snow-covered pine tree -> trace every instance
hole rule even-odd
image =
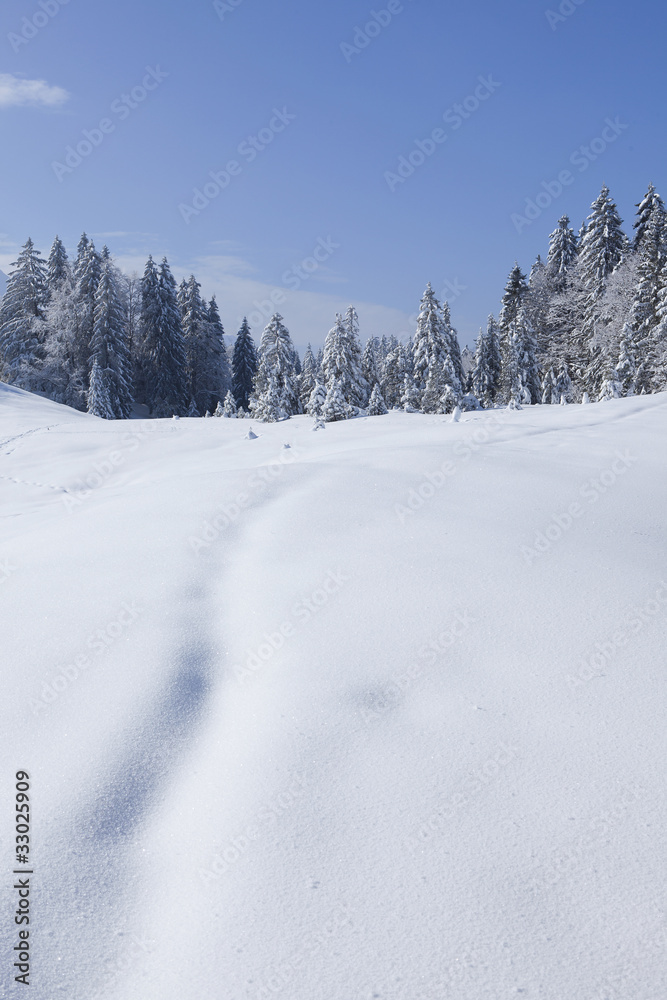
[[[262,393],[256,397],[252,397],[250,402],[253,417],[264,422],[276,422],[289,417],[284,405],[284,398],[278,383],[277,376],[270,370],[265,377],[265,383]],[[261,361],[258,373],[262,372],[265,361]]]
[[[404,384],[407,373],[407,361],[404,347],[399,343],[397,347],[389,352],[384,360],[380,385],[382,396],[387,406],[391,408],[400,406]]]
[[[235,342],[232,361],[232,390],[238,406],[248,410],[250,397],[253,391],[254,379],[259,365],[256,347],[250,331],[247,319],[244,317]]]
[[[523,389],[521,402],[527,404],[541,403],[541,392],[537,354],[536,341],[530,320],[523,309],[521,309],[516,320],[516,329],[519,375]]]
[[[187,362],[185,345],[177,296],[177,286],[165,256],[161,263],[158,276],[158,288],[159,310],[157,321],[157,332],[153,342],[151,362],[153,372],[155,373],[154,392],[149,404],[156,416],[163,417],[186,414],[189,405]]]
[[[446,300],[442,303],[442,326],[444,338],[444,353],[451,361],[451,374],[448,381],[454,392],[460,396],[465,389],[465,377],[462,364],[462,356],[457,331],[452,327],[450,306]],[[452,374],[454,381],[450,380]],[[444,356],[440,359],[444,362]]]
[[[56,236],[51,248],[47,264],[47,274],[46,278],[48,294],[49,296],[62,287],[64,283],[70,279],[72,273],[67,253],[63,243],[58,236]]]
[[[358,336],[358,324],[355,310],[350,306],[345,319],[338,313],[334,325],[327,335],[324,346],[323,357],[319,376],[325,385],[328,391],[337,383],[347,406],[346,412],[350,414],[365,402],[366,394],[366,383],[362,373],[362,359]]]
[[[249,402],[254,416],[257,405],[261,403],[263,395],[268,394],[262,405],[262,412],[273,412],[274,404],[273,393],[275,388],[279,402],[279,409],[287,418],[300,412],[300,402],[298,394],[298,377],[295,372],[294,361],[294,346],[282,317],[276,312],[263,332],[260,347],[260,364],[254,381],[253,396]]]
[[[371,392],[372,387],[380,382],[380,368],[377,358],[378,345],[377,338],[369,338],[366,343],[362,357],[362,374]]]
[[[413,344],[414,381],[419,391],[423,392],[426,386],[432,361],[440,358],[445,351],[444,334],[440,305],[429,282],[422,297]]]
[[[238,409],[233,395],[230,389],[228,390],[225,396],[224,402],[224,406],[222,409],[222,416],[229,418],[236,418]],[[218,403],[218,408],[220,408],[220,403]]]
[[[559,403],[564,400],[567,404],[574,401],[574,388],[567,363],[563,360],[559,368],[555,386],[556,395],[558,396],[557,402]]]
[[[89,366],[98,365],[105,388],[109,411],[116,419],[127,419],[130,415],[133,400],[131,382],[131,362],[128,349],[124,310],[119,291],[117,275],[108,254],[102,256],[100,277],[96,295],[93,322],[93,333],[90,346],[91,354]]]
[[[562,289],[566,285],[568,272],[577,259],[578,253],[577,239],[570,223],[568,215],[563,215],[558,221],[557,227],[550,235],[550,242],[546,265],[547,278],[553,291]]]
[[[525,276],[516,262],[508,278],[503,297],[499,318],[501,362],[501,370],[499,384],[499,400],[505,403],[517,405],[521,402],[523,391],[521,372],[524,326],[524,318],[522,312],[522,306],[528,292]]]
[[[302,411],[306,413],[311,394],[318,379],[316,363],[310,343],[307,346],[304,356],[301,374],[299,378],[299,396]]]
[[[615,379],[620,386],[619,396],[634,396],[637,376],[637,359],[636,355],[633,329],[629,323],[625,323],[621,335],[618,358],[615,368]]]
[[[32,241],[28,239],[10,270],[6,290],[0,304],[0,372],[4,380],[25,389],[33,390],[41,388],[39,369],[44,357],[44,341],[47,329],[44,320],[45,310],[48,294],[46,282],[47,270],[46,263]]]
[[[484,407],[492,407],[498,391],[501,367],[499,333],[498,326],[492,314],[488,316],[486,331],[480,330],[473,362],[473,367],[471,373],[471,391]]]
[[[542,380],[541,391],[542,392],[541,399],[542,404],[549,405],[557,404],[559,400],[556,389],[556,378],[554,374],[553,368],[549,368],[544,375]]]
[[[218,401],[216,408],[212,416],[216,418],[221,418],[226,416],[222,403]]]
[[[181,314],[181,322],[186,351],[188,378],[188,389],[190,398],[195,404],[198,413],[203,413],[209,407],[212,393],[217,398],[220,393],[213,388],[217,383],[217,369],[219,357],[219,346],[217,352],[210,332],[206,307],[200,295],[201,286],[191,274],[188,280],[184,279],[179,287],[178,302]]]
[[[604,185],[599,196],[592,205],[580,246],[579,260],[581,275],[586,291],[585,307],[581,333],[583,340],[582,346],[589,356],[584,378],[587,389],[595,391],[599,383],[600,371],[600,352],[596,345],[596,338],[601,332],[596,328],[601,325],[600,314],[600,301],[604,293],[608,279],[628,251],[629,243],[622,229],[622,223],[615,204],[610,196],[609,189]]]
[[[82,308],[73,274],[71,272],[51,290],[45,313],[46,334],[44,344],[44,359],[41,364],[40,376],[45,392],[55,401],[83,411],[87,408],[88,366],[80,363],[78,352],[81,339]]]
[[[317,380],[313,388],[306,407],[306,412],[311,416],[318,417],[322,416],[323,409],[327,396],[327,392],[324,386]]]
[[[373,388],[370,396],[367,408],[367,414],[370,416],[376,416],[388,414],[388,410],[382,395],[379,385],[376,383]]]
[[[201,378],[201,406],[206,402],[206,394],[209,398],[208,408],[212,409],[216,401],[224,397],[231,387],[232,379],[230,366],[224,339],[224,330],[222,325],[215,295],[213,295],[206,310],[202,330],[202,354],[204,362],[204,371]]]
[[[426,384],[421,394],[421,408],[423,413],[431,414],[444,413],[443,398],[446,387],[442,365],[432,364],[429,369],[427,375]]]
[[[664,216],[665,210],[664,203],[662,199],[655,189],[654,185],[650,183],[646,194],[642,200],[636,205],[637,209],[636,217],[633,227],[635,231],[633,243],[633,248],[635,251],[640,250],[652,213],[656,211]]]
[[[79,253],[75,268],[75,275],[77,279],[77,293],[81,303],[81,316],[80,341],[78,348],[80,363],[84,366],[88,363],[91,356],[91,342],[93,334],[95,306],[95,301],[101,273],[102,257],[96,250],[93,242],[83,235],[79,244]]]
[[[116,415],[110,403],[108,383],[109,379],[108,372],[102,369],[96,358],[92,366],[89,382],[89,387],[86,394],[88,412],[103,419],[110,420],[115,419]]]
[[[665,210],[661,203],[655,203],[645,224],[634,258],[638,260],[637,279],[630,315],[637,365],[641,367],[641,375],[636,392],[651,392],[654,385],[653,375],[656,369],[661,351],[664,327],[660,330],[663,297],[667,276],[667,224]],[[622,376],[621,381],[626,384]]]
[[[329,386],[325,400],[322,409],[322,416],[326,422],[333,422],[347,419],[350,412],[350,407],[345,398],[341,381],[334,379]]]
[[[419,393],[413,379],[412,375],[405,374],[400,401],[401,407],[407,412],[418,412],[420,408],[420,400]]]
[[[364,377],[362,363],[363,353],[359,333],[359,322],[356,310],[351,304],[346,311],[344,323],[347,336],[346,341],[347,365],[348,374],[346,381],[347,400],[354,407],[361,408],[365,406],[369,398],[370,388]]]

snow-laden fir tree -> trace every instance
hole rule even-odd
[[[473,362],[470,383],[472,392],[484,407],[490,407],[494,404],[499,386],[501,365],[499,331],[498,326],[493,315],[489,315],[486,330],[480,330]]]
[[[374,385],[379,383],[381,376],[380,367],[377,360],[378,346],[377,338],[369,338],[366,343],[362,357],[362,374],[369,388],[369,394]]]
[[[501,371],[499,385],[499,401],[506,403],[520,404],[523,396],[523,387],[520,364],[523,352],[523,340],[525,321],[522,311],[523,303],[528,293],[525,276],[516,262],[508,278],[502,300],[502,305],[499,317],[501,361]]]
[[[218,401],[216,408],[213,414],[213,418],[221,418],[226,416],[222,402]]]
[[[4,380],[29,390],[41,389],[38,367],[45,356],[43,345],[46,332],[44,317],[48,294],[46,282],[47,270],[46,264],[30,238],[28,239],[10,270],[6,290],[0,304],[0,371]]]
[[[389,352],[384,360],[380,385],[382,396],[386,404],[390,408],[400,406],[405,379],[408,372],[408,368],[405,348],[399,343],[397,347]],[[419,395],[417,392],[417,400]]]
[[[116,415],[109,399],[109,373],[100,366],[99,362],[95,359],[92,366],[89,382],[89,387],[86,394],[88,412],[103,419],[110,420],[115,419]]]
[[[294,358],[295,348],[281,315],[275,313],[263,333],[260,345],[260,363],[254,382],[253,394],[250,403],[252,414],[259,419],[268,419],[263,415],[279,412],[288,417],[300,412],[300,402],[298,392],[298,377],[295,371]]]
[[[304,354],[301,374],[299,378],[299,394],[301,409],[306,413],[310,397],[312,392],[318,379],[318,374],[315,357],[314,357],[310,343],[309,343]]]
[[[355,309],[349,307],[345,319],[337,313],[335,324],[326,337],[319,376],[328,390],[337,382],[347,406],[347,413],[354,412],[353,408],[360,408],[366,402],[367,385],[362,372],[362,354],[358,336],[358,323]]]
[[[626,323],[623,328],[620,341],[618,358],[615,368],[615,379],[620,387],[619,395],[630,396],[635,394],[637,374],[637,361],[633,330],[630,324]]]
[[[549,235],[550,242],[546,265],[547,277],[553,290],[561,289],[566,285],[568,272],[578,258],[578,248],[576,236],[567,215],[563,215],[558,221],[557,228]]]
[[[93,334],[95,302],[101,272],[102,258],[95,248],[94,243],[86,238],[84,233],[79,245],[80,250],[75,269],[75,275],[77,279],[77,291],[81,304],[81,312],[82,320],[80,333],[79,356],[81,362],[84,366],[91,357],[91,342]]]
[[[235,342],[232,360],[232,389],[237,405],[247,411],[249,407],[249,401],[253,391],[254,379],[259,365],[256,347],[246,318],[244,317]]]
[[[559,403],[563,401],[567,403],[574,402],[575,397],[574,388],[567,362],[563,361],[559,368],[556,380],[555,388]]]
[[[388,414],[388,410],[377,382],[373,387],[367,407],[367,414],[370,416],[376,416]]]
[[[554,374],[553,368],[549,368],[543,376],[541,388],[541,403],[547,405],[556,405],[559,401],[559,397],[556,388],[556,378]]]
[[[188,389],[191,401],[195,403],[198,415],[203,414],[228,387],[221,383],[222,352],[224,348],[219,334],[209,321],[207,307],[200,294],[201,286],[192,274],[186,282],[185,278],[179,287],[178,302],[181,314],[181,322],[186,351],[188,378]]]
[[[236,418],[238,409],[233,395],[230,389],[228,390],[225,396],[224,405],[222,415],[227,418]],[[221,406],[219,402],[217,406]]]
[[[209,408],[213,408],[215,401],[225,397],[232,385],[232,376],[224,338],[224,330],[222,325],[215,295],[211,299],[205,312],[205,319],[203,327],[203,338],[202,351],[205,361],[205,368],[202,374],[200,390],[202,395],[202,406],[205,401],[207,392],[209,397]]]
[[[89,379],[88,361],[84,364],[80,361],[79,348],[81,342],[82,308],[73,274],[71,272],[63,281],[51,290],[45,312],[46,333],[44,343],[44,358],[40,365],[40,380],[46,393],[53,400],[80,410],[87,409],[87,391]]]
[[[656,191],[654,185],[650,183],[646,194],[642,200],[636,205],[637,209],[636,217],[633,227],[635,231],[633,246],[635,251],[640,250],[652,213],[657,212],[664,215],[665,211],[663,200]]]
[[[95,300],[93,331],[90,347],[91,352],[90,366],[97,365],[104,385],[109,412],[117,419],[125,419],[130,416],[133,399],[131,382],[131,362],[128,349],[124,310],[119,290],[119,280],[108,254],[102,257],[100,278]]]
[[[341,381],[334,379],[329,386],[324,403],[322,407],[322,416],[326,422],[333,422],[347,419],[350,414],[350,405],[346,400]]]
[[[53,242],[50,252],[47,264],[47,274],[46,278],[48,294],[49,296],[62,287],[64,283],[71,279],[72,273],[67,253],[63,243],[57,235]]]
[[[318,417],[322,416],[323,409],[327,396],[327,389],[317,380],[313,388],[306,407],[306,411],[308,415]]]
[[[581,276],[586,290],[586,296],[582,328],[583,338],[582,347],[589,350],[590,359],[585,378],[594,384],[597,379],[595,372],[599,369],[598,360],[599,353],[594,343],[600,324],[600,302],[610,276],[618,266],[628,250],[628,241],[622,229],[622,222],[606,184],[592,206],[580,245],[579,262]]]
[[[156,416],[182,415],[186,413],[189,402],[188,395],[188,377],[186,351],[177,296],[177,286],[166,258],[163,258],[159,269],[158,280],[159,313],[158,322],[158,331],[154,346],[154,355],[152,361],[156,375],[154,393],[150,403]]]
[[[448,379],[455,393],[461,394],[465,387],[465,377],[463,369],[461,351],[457,331],[452,327],[450,306],[446,300],[442,303],[442,322],[445,344],[445,354],[449,359],[454,380]],[[440,360],[444,362],[444,357]]]
[[[400,401],[400,405],[405,412],[418,412],[420,408],[420,396],[411,374],[405,374]]]

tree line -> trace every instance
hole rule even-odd
[[[355,307],[337,318],[317,353],[309,345],[301,359],[282,317],[276,313],[263,331],[258,348],[244,318],[232,349],[228,349],[215,295],[207,302],[194,275],[177,286],[166,257],[158,265],[150,256],[141,279],[117,268],[106,246],[99,252],[85,233],[72,263],[57,236],[45,261],[29,238],[13,266],[0,307],[0,373],[4,380],[106,419],[128,418],[135,403],[146,405],[151,416],[223,416],[275,421],[305,412],[326,422],[398,408],[409,412],[446,413],[460,409],[583,402],[658,391],[667,387],[667,217],[662,199],[651,184],[638,206],[630,240],[605,185],[577,235],[564,215],[551,235],[545,261],[539,255],[527,278],[516,262],[510,272],[497,320],[492,314],[479,334],[474,355],[462,354],[447,302],[439,302],[429,283],[422,297],[415,334],[404,344],[393,337],[369,338],[362,349]]]

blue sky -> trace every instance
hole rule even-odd
[[[416,308],[427,280],[449,297],[461,341],[470,343],[489,312],[495,310],[515,257],[527,271],[563,212],[578,226],[604,181],[608,184],[628,227],[649,180],[667,197],[663,51],[667,16],[658,0],[623,3],[603,0],[450,4],[411,0],[340,0],[336,3],[251,0],[153,0],[86,3],[82,0],[3,0],[0,18],[0,128],[2,136],[0,266],[5,271],[28,234],[46,251],[56,231],[73,248],[84,229],[110,248],[124,266],[142,271],[147,252],[168,256],[178,276],[195,271],[207,296],[216,290],[226,331],[234,334],[245,312],[258,336],[271,309],[282,311],[298,345],[322,342],[337,310],[352,302],[359,308],[362,335],[411,332]],[[83,129],[93,137],[89,156],[66,161],[66,149],[87,141]],[[209,183],[210,203],[193,202],[195,189]],[[541,191],[534,221],[522,214]],[[560,195],[557,179],[562,170],[570,173]]]

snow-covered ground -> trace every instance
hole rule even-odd
[[[457,424],[449,418],[396,413],[313,429],[310,417],[269,426],[225,419],[106,423],[3,385],[0,389],[0,606],[2,613],[2,838],[5,843],[2,996],[19,995],[6,957],[17,940],[11,914],[13,773],[31,773],[34,852],[31,995],[36,1000],[260,1000],[505,1000],[663,1000],[667,993],[665,760],[667,756],[666,394],[590,405],[465,414]]]

